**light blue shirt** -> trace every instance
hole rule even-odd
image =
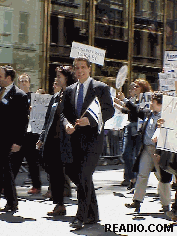
[[[148,119],[148,123],[146,127],[144,139],[144,144],[147,145],[154,145],[155,147],[155,143],[153,143],[151,139],[152,139],[152,135],[153,136],[156,129],[157,120],[160,118],[161,118],[161,112],[160,112],[156,114],[153,113],[155,112],[153,112],[149,120]]]

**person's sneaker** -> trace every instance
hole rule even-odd
[[[130,185],[130,181],[125,179],[125,181],[124,179],[121,183],[121,186],[129,186]]]
[[[170,219],[171,217],[171,220],[176,221],[177,221],[177,210],[176,212],[173,208],[171,211],[167,211],[166,214]]]
[[[135,208],[135,212],[139,213],[140,211],[140,204],[141,202],[137,200],[134,200],[132,204],[126,204],[124,205],[128,208]]]
[[[172,189],[177,190],[177,183],[174,183],[171,185]]]
[[[28,192],[28,194],[38,194],[42,191],[41,190],[40,188],[36,188],[32,187]]]
[[[165,207],[163,204],[162,209],[159,210],[159,212],[168,212],[170,209],[169,205],[165,205]]]

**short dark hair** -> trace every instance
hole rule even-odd
[[[152,95],[152,100],[156,100],[158,104],[162,104],[163,94],[161,91],[155,91]]]
[[[72,66],[60,66],[56,68],[56,71],[58,71],[63,74],[66,78],[66,82],[67,86],[69,86],[75,82],[76,82],[75,79],[72,68]]]
[[[92,66],[91,65],[90,61],[85,57],[77,57],[79,58],[75,58],[73,62],[73,67],[75,67],[77,62],[80,61],[85,61],[88,67]]]
[[[14,81],[16,75],[16,71],[13,69],[14,68],[8,65],[5,65],[0,67],[2,69],[4,69],[5,73],[5,77],[10,76],[12,81]]]
[[[27,77],[29,81],[30,84],[31,80],[31,77],[26,73],[21,74],[18,78],[18,83],[21,77]]]

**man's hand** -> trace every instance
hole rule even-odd
[[[157,126],[159,129],[162,125],[163,123],[164,125],[165,120],[161,118],[160,117],[157,121]]]
[[[123,104],[123,103],[120,99],[116,98],[114,98],[114,102],[119,105],[122,106]]]
[[[38,140],[36,144],[36,149],[39,150],[40,150],[40,149],[43,144],[44,143],[40,140]]]
[[[72,124],[68,123],[65,127],[65,129],[68,134],[72,134],[75,130],[74,126]]]
[[[160,161],[160,155],[156,154],[154,154],[155,157],[158,164]]]
[[[75,124],[81,126],[85,126],[90,125],[89,119],[86,117],[82,117],[84,118],[77,119]]]
[[[118,99],[123,100],[125,97],[124,93],[120,92],[118,92],[117,97]]]
[[[150,140],[154,143],[157,143],[157,135],[156,137],[154,137]]]
[[[16,144],[13,144],[11,148],[11,152],[16,152],[20,151],[21,148],[22,147]]]

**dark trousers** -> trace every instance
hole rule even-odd
[[[124,148],[123,157],[122,155],[124,162],[124,178],[128,180],[130,180],[136,178],[136,173],[132,171],[133,166],[136,158],[139,152],[141,145],[141,137],[139,134],[134,136],[132,136],[131,129],[131,127],[127,125],[124,138]]]
[[[53,201],[54,204],[58,204],[62,206],[64,203],[64,196],[63,198],[64,190],[64,185],[65,181],[64,172],[64,168],[61,162],[61,165],[57,165],[53,166],[52,171],[49,172],[50,184],[51,190]]]
[[[28,164],[30,176],[32,180],[32,183],[34,188],[41,188],[40,172],[39,167],[39,152],[40,151],[36,150],[36,143],[38,140],[39,136],[38,134],[28,133],[25,136],[24,142],[19,152],[13,154],[12,163],[12,168],[14,175],[15,179],[17,175],[22,164],[22,162],[24,158],[25,157]]]
[[[74,162],[71,164],[66,165],[66,173],[77,187],[78,208],[76,216],[78,219],[84,222],[91,216],[94,220],[98,220],[99,216],[98,211],[98,207],[94,186],[92,176],[97,164],[100,155],[99,154],[91,153],[86,153],[82,154],[82,152],[78,152],[78,156],[73,156]],[[83,159],[79,161],[80,157],[84,158]]]
[[[2,145],[1,152],[1,156],[0,173],[0,194],[2,190],[3,187],[4,189],[4,194],[7,201],[7,204],[10,206],[14,206],[18,205],[17,195],[15,185],[14,177],[11,166],[11,160],[10,162],[11,156],[10,151],[10,147],[5,148],[4,149]]]

